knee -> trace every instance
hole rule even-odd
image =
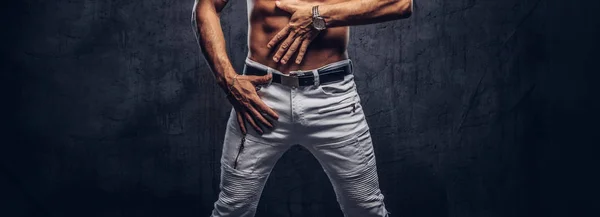
[[[212,217],[231,217],[254,216],[258,203],[258,198],[253,195],[247,193],[239,192],[228,192],[222,190],[219,195],[219,199],[215,202]]]
[[[347,215],[348,216],[379,216],[384,217],[388,215],[388,213],[383,202],[384,198],[379,187],[378,180],[375,167],[372,167],[352,177],[348,177],[339,188],[343,192],[338,199],[342,208]]]
[[[215,205],[215,211],[220,212],[225,212],[230,214],[225,216],[245,216],[243,213],[253,212],[256,208],[265,182],[267,178],[267,175],[257,176],[259,175],[244,174],[231,168],[223,167],[222,171],[219,198]]]
[[[341,206],[344,211],[348,217],[360,216],[361,217],[383,217],[387,216],[387,211],[383,201],[383,196],[379,189],[365,191],[367,190],[360,191],[362,190],[356,189],[359,191],[353,192],[356,194],[349,194],[349,197],[341,201]]]

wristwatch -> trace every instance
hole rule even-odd
[[[318,9],[318,5],[312,7],[312,16],[313,14],[312,20],[312,24],[314,28],[320,31],[326,29],[325,20],[320,15]]]

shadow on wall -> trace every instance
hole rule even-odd
[[[417,163],[404,161],[400,162],[395,161],[388,163],[379,163],[378,168],[380,179],[380,185],[384,194],[386,197],[385,201],[389,211],[395,216],[426,217],[449,217],[446,190],[441,180],[435,176],[431,168]]]
[[[258,207],[257,216],[267,216],[290,217],[294,216],[329,217],[339,217],[343,216],[336,199],[333,188],[318,162],[309,151],[300,146],[294,146],[283,155],[274,168],[266,185]],[[387,163],[378,161],[378,171],[380,182],[380,187],[385,197],[386,206],[393,216],[428,217],[449,217],[446,191],[440,179],[427,166],[404,160]]]

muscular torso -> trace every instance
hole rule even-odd
[[[276,49],[271,50],[267,48],[268,42],[284,27],[288,24],[291,15],[275,7],[275,0],[248,0],[249,30],[248,44],[249,46],[249,58],[253,60],[268,66],[284,73],[295,70],[301,70],[314,69],[330,63],[348,58],[347,51],[347,47],[349,35],[349,27],[343,27],[329,28],[319,33],[309,46],[301,64],[296,64],[291,60],[286,64],[277,63],[272,60],[273,55]],[[346,0],[290,0],[293,1],[299,1],[311,5],[322,3],[335,3],[344,1]],[[296,54],[289,59],[295,60]]]

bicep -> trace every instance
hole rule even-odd
[[[227,4],[229,0],[195,0],[194,9],[194,11],[201,11],[198,9],[208,7],[212,9],[214,9],[215,12],[220,13]]]
[[[193,7],[191,16],[191,20],[192,28],[196,37],[199,43],[201,27],[199,24],[206,23],[214,22],[218,22],[218,14],[216,11],[215,5],[212,2],[216,0],[195,0]]]
[[[219,15],[222,10],[227,4],[228,0],[195,0],[192,13],[191,21],[193,30],[198,40],[200,36],[199,28],[201,27],[197,24],[206,23],[215,23],[219,24]]]
[[[229,0],[195,0],[194,9],[194,14],[197,13],[208,12],[205,10],[213,11],[217,13],[220,13],[227,4]]]
[[[220,13],[227,4],[229,0],[209,0],[212,1],[214,6],[217,13]]]
[[[192,25],[196,28],[198,23],[204,21],[218,19],[220,12],[225,6],[227,2],[226,0],[195,0],[195,2],[192,11],[191,17]]]

